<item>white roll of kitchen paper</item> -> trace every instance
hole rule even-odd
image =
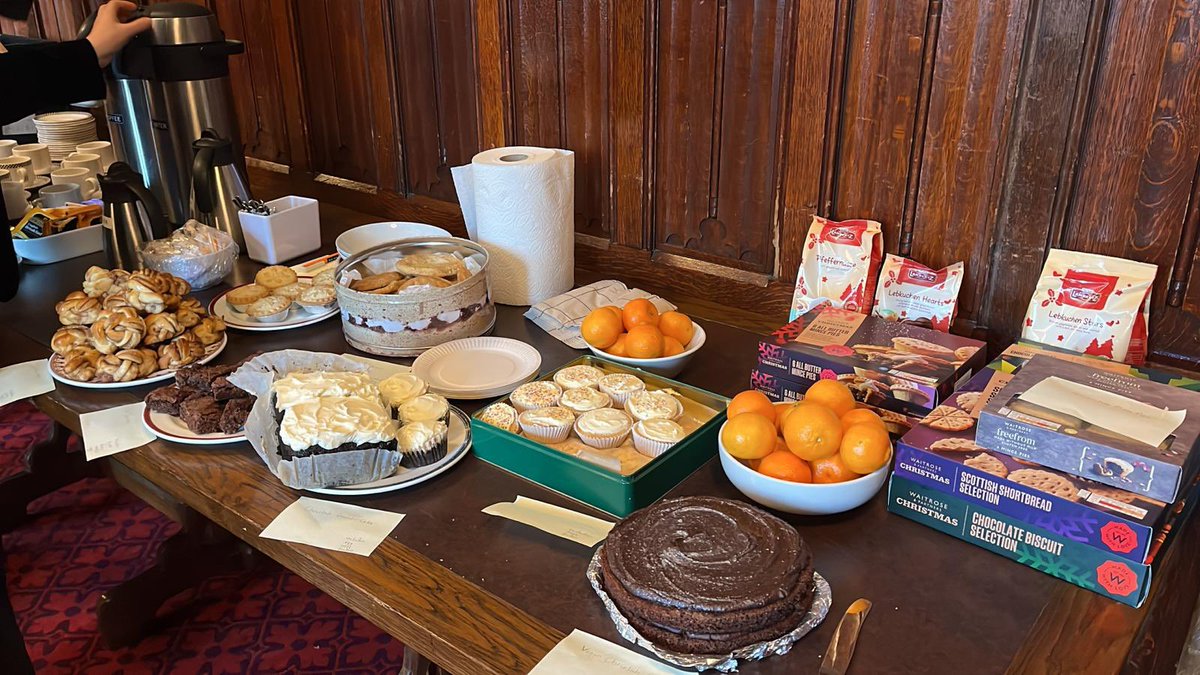
[[[510,305],[531,305],[571,289],[574,284],[574,153],[568,150],[515,146],[488,150],[475,155],[469,165],[452,168],[452,174],[470,239],[485,246],[489,254],[488,277],[494,302]]]

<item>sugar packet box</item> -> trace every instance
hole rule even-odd
[[[985,344],[978,341],[829,306],[820,305],[759,341],[757,373],[787,381],[802,393],[816,380],[836,378],[846,384],[860,402],[910,415],[924,415],[986,363]]]
[[[1200,394],[1193,391],[1041,355],[1031,358],[1002,390],[995,395],[980,412],[977,441],[980,445],[1015,458],[1036,463],[1165,502],[1173,502],[1198,468],[1196,447],[1200,439]]]
[[[983,508],[894,474],[890,481],[887,510],[1047,574],[1133,607],[1140,607],[1148,595],[1152,578],[1152,567],[1115,556],[1019,521],[994,510]]]
[[[986,403],[989,394],[1001,390],[1013,375],[1000,369],[999,359],[971,379],[944,403],[945,409],[916,424],[896,445],[895,475],[1048,532],[1069,541],[1088,546],[1137,563],[1145,563],[1159,538],[1166,535],[1165,523],[1173,509],[1162,502],[986,450],[975,442],[975,412]]]

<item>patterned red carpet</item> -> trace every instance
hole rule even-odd
[[[198,590],[175,597],[161,613],[163,628],[132,648],[112,650],[104,646],[97,631],[95,608],[100,594],[152,565],[159,543],[177,531],[177,525],[107,479],[87,479],[40,499],[31,510],[36,515],[5,538],[9,594],[25,637],[27,649],[38,673],[334,673],[338,674],[396,672],[402,661],[402,645],[297,576],[271,565],[247,574],[214,578]],[[22,470],[21,458],[28,445],[46,436],[49,420],[21,402],[0,409],[0,478]]]

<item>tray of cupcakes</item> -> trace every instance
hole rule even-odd
[[[151,391],[145,398],[146,407],[143,414],[143,424],[160,439],[186,444],[207,445],[230,443],[245,440],[243,426],[256,398],[230,382],[228,378],[241,364],[225,365],[190,365],[176,371],[174,383]]]
[[[257,272],[253,283],[232,288],[213,299],[209,305],[209,311],[224,320],[229,326],[245,331],[280,331],[307,326],[337,315],[338,309],[333,266],[312,276],[300,276],[293,268],[276,265],[263,268]]]
[[[62,326],[51,338],[52,356],[49,361],[49,372],[54,379],[70,385],[91,388],[117,388],[141,385],[171,379],[177,369],[195,363],[208,363],[226,347],[225,324],[220,318],[209,315],[199,302],[188,296],[191,290],[187,282],[170,274],[148,270],[130,273],[119,269],[110,270],[94,266],[87,270],[81,290],[71,293],[54,307]]]

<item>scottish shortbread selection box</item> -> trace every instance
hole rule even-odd
[[[1041,355],[1031,358],[1002,390],[993,396],[980,413],[977,440],[980,445],[1026,462],[1032,462],[1166,502],[1174,502],[1197,469],[1196,445],[1200,440],[1200,394],[1136,377],[1096,369],[1089,364],[1075,363]]]
[[[919,327],[823,305],[814,308],[760,341],[756,377],[770,376],[788,382],[802,393],[816,380],[835,378],[849,386],[858,400],[875,407],[921,416],[933,409],[961,383],[986,364],[985,346],[982,342]]]

